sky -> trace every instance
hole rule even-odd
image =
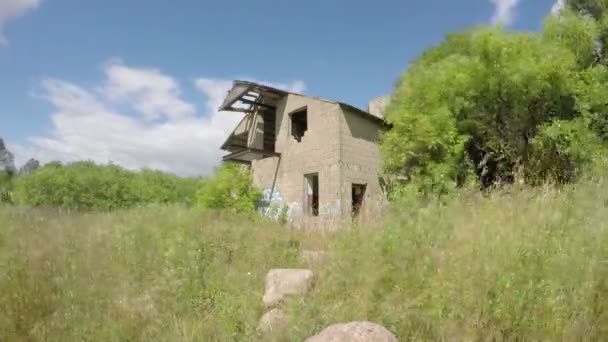
[[[545,17],[560,7],[556,0],[382,0],[369,1],[349,0],[242,0],[224,1],[190,0],[0,0],[0,136],[14,155],[18,167],[31,157],[43,162],[54,161],[94,160],[99,163],[112,162],[131,169],[152,168],[184,175],[209,175],[220,162],[223,152],[218,148],[240,119],[240,114],[216,111],[234,79],[243,79],[260,82],[288,90],[344,102],[366,109],[369,99],[390,93],[399,77],[423,51],[440,43],[446,34],[479,25],[502,25],[513,30],[539,31]]]

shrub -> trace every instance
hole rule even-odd
[[[255,210],[258,203],[262,197],[261,191],[253,186],[249,169],[238,164],[232,163],[225,163],[220,166],[214,176],[203,181],[198,192],[198,206],[202,208],[217,209],[231,209],[237,212],[251,212]]]
[[[92,162],[87,161],[70,163],[64,166],[59,163],[51,163],[35,171],[16,178],[14,188],[14,198],[17,203],[34,206],[48,206],[75,209],[99,209],[108,210],[132,207],[138,205],[179,203],[192,204],[197,182],[197,180],[179,177],[157,171],[149,171],[135,172],[127,170],[115,165],[97,165]]]

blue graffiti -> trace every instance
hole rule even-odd
[[[269,187],[262,190],[263,198],[262,196],[262,201],[267,203],[276,202],[282,202],[283,200],[283,195],[277,185],[273,188]]]
[[[282,206],[281,207],[281,202],[283,202],[283,196],[278,186],[273,187],[268,187],[262,190],[262,197],[259,208],[260,212],[264,215],[272,219],[278,219],[280,215]]]

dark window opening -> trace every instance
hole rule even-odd
[[[319,191],[318,174],[313,174],[305,175],[306,198],[307,206],[306,208],[308,215],[317,216],[319,215]]]
[[[301,140],[307,130],[307,108],[302,110],[298,111],[291,114],[291,134],[297,142],[301,142]]]
[[[263,136],[263,149],[268,152],[275,152],[276,130],[275,110],[268,109],[263,112],[264,129]]]
[[[366,185],[364,184],[352,184],[352,211],[354,216],[357,216],[360,212],[361,208],[363,205],[364,195],[365,197]]]

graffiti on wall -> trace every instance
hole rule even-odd
[[[262,190],[262,197],[260,205],[260,212],[264,215],[270,218],[277,220],[280,218],[283,208],[283,203],[284,199],[282,194],[278,186],[273,187],[267,187]]]
[[[283,202],[283,196],[278,186],[273,187],[275,188],[270,187],[264,188],[262,191],[263,196],[262,199],[263,202],[271,203],[274,202]]]

